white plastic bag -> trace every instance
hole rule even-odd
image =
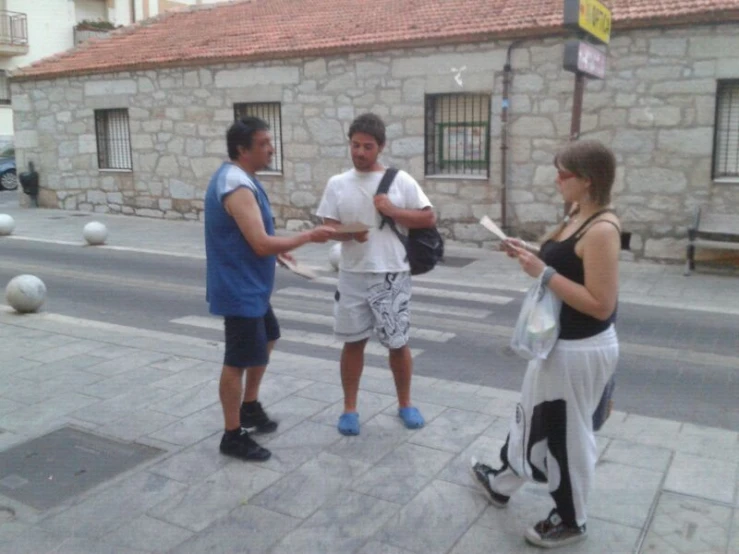
[[[526,294],[518,318],[511,341],[511,348],[520,356],[527,360],[538,359],[546,359],[556,343],[559,333],[559,320],[561,308],[561,300],[547,287],[538,279]]]

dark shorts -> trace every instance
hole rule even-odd
[[[264,316],[251,318],[245,317],[228,316],[224,318],[225,336],[225,348],[224,365],[241,368],[265,366],[268,362],[268,343],[280,339],[280,329],[279,324],[270,305]]]

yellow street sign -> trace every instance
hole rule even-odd
[[[564,21],[565,26],[572,27],[584,31],[602,43],[608,44],[610,40],[611,27],[612,19],[611,12],[607,7],[597,0],[565,0]]]

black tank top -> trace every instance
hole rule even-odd
[[[584,267],[582,259],[578,257],[575,251],[576,244],[585,233],[589,224],[597,217],[612,210],[601,210],[590,217],[569,237],[561,241],[547,240],[541,247],[539,256],[547,265],[552,267],[560,274],[576,283],[584,285]],[[563,302],[560,317],[560,339],[571,340],[588,338],[596,335],[607,329],[616,319],[617,308],[607,320],[603,321],[578,311]],[[609,222],[618,228],[614,222]]]

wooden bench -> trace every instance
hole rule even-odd
[[[688,228],[688,243],[686,255],[686,266],[685,275],[690,275],[691,271],[695,269],[695,247],[712,249],[731,250],[739,250],[739,214],[724,214],[712,213],[704,208],[697,208],[693,225]]]

